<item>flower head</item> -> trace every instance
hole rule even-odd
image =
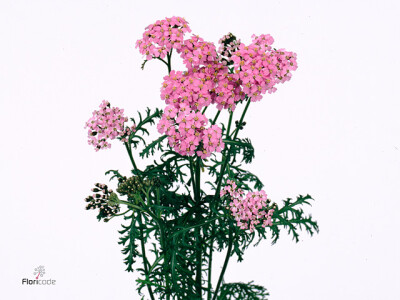
[[[96,151],[107,148],[111,147],[109,141],[119,137],[125,142],[131,132],[135,130],[134,126],[130,127],[126,127],[124,123],[128,121],[128,118],[124,116],[124,110],[117,107],[112,107],[108,101],[104,100],[100,105],[100,109],[93,112],[92,116],[86,123],[85,128],[88,128],[88,143],[94,146]]]
[[[178,153],[185,156],[192,156],[196,154],[200,157],[205,158],[209,157],[214,152],[221,152],[224,147],[224,143],[222,141],[222,129],[216,125],[206,128],[208,120],[200,111],[191,109],[191,107],[185,103],[179,103],[177,106],[169,105],[165,108],[163,115],[157,126],[160,133],[168,136],[169,145]]]
[[[248,192],[244,198],[244,191],[238,188],[236,184],[233,180],[227,180],[227,184],[220,192],[221,197],[226,195],[229,196],[230,200],[229,206],[232,214],[240,228],[245,230],[249,229],[252,233],[254,230],[256,225],[261,224],[262,227],[271,226],[272,224],[272,213],[273,215],[275,204],[271,208],[268,205],[270,201],[267,196],[264,190],[252,192]]]
[[[257,36],[253,35],[253,40],[251,44],[247,46],[243,43],[235,47],[235,51],[229,51],[230,59],[233,63],[235,72],[238,76],[244,92],[254,101],[259,101],[266,92],[272,93],[276,91],[275,85],[290,80],[291,76],[291,71],[297,70],[296,54],[282,49],[277,50],[270,47],[274,41],[270,35],[263,35]]]
[[[203,65],[203,66],[216,61],[217,55],[216,48],[214,44],[209,42],[205,42],[202,38],[194,34],[190,39],[184,41],[182,47],[176,51],[180,53],[187,68],[189,69]]]
[[[164,81],[161,88],[161,97],[167,104],[172,105],[178,108],[181,104],[185,104],[193,110],[199,110],[211,104],[216,104],[219,110],[226,109],[234,110],[237,102],[244,100],[244,95],[238,81],[240,76],[229,73],[228,68],[219,62],[214,62],[206,65],[207,66],[193,68],[185,72],[179,71],[173,71],[168,75],[164,77]]]
[[[146,56],[147,61],[153,58],[159,58],[163,59],[172,49],[180,49],[183,42],[184,34],[191,31],[185,19],[180,17],[173,17],[157,21],[153,24],[147,26],[142,38],[136,42],[136,48],[139,48],[140,53]]]
[[[88,196],[85,200],[88,203],[86,207],[87,210],[92,209],[99,209],[99,213],[97,217],[99,221],[103,219],[107,223],[111,217],[119,212],[120,208],[118,203],[114,201],[116,194],[110,189],[109,189],[107,185],[99,183],[95,183],[95,188],[92,189],[93,195]]]

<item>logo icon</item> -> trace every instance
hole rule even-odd
[[[50,278],[51,279],[38,279],[41,278],[46,274],[45,269],[46,268],[42,265],[37,266],[39,267],[34,268],[34,270],[33,274],[35,277],[35,279],[31,279],[25,278],[22,279],[22,285],[55,285],[57,281]]]
[[[34,269],[35,272],[32,274],[37,275],[36,278],[37,279],[40,277],[38,276],[43,277],[44,273],[45,275],[45,270],[44,266],[41,265]]]

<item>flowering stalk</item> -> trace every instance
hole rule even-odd
[[[220,274],[216,288],[214,293],[213,300],[217,297],[219,289],[220,289],[223,278],[231,255],[233,243],[233,238],[232,227],[230,227],[229,230],[229,239],[227,251],[222,269],[221,273]]]
[[[139,217],[140,235],[140,239],[142,252],[144,269],[146,280],[150,281],[149,280],[149,264],[146,255],[146,249],[143,237],[143,231],[142,216]],[[155,299],[154,296],[152,289],[152,288],[148,283],[147,285],[148,291],[151,299],[153,300]]]
[[[129,146],[126,142],[124,143],[129,156],[130,160],[135,171],[138,171],[138,169],[135,162],[133,157],[132,152],[130,145]]]
[[[116,193],[103,184],[96,184],[92,195],[87,198],[87,209],[99,209],[98,219],[108,221],[121,215],[129,225],[122,225],[120,243],[122,247],[128,272],[135,270],[141,278],[137,279],[139,294],[145,286],[150,299],[210,299],[234,299],[235,295],[240,295],[241,299],[264,299],[268,294],[265,288],[249,283],[222,283],[231,256],[236,255],[239,261],[243,261],[243,254],[257,234],[259,240],[266,239],[268,231],[272,236],[272,243],[276,242],[282,229],[286,229],[298,241],[298,230],[304,228],[311,235],[318,230],[318,224],[309,216],[305,216],[301,206],[310,204],[310,196],[299,196],[294,202],[290,199],[284,201],[280,208],[268,199],[261,181],[257,176],[243,168],[243,163],[251,163],[254,158],[254,149],[249,138],[239,138],[239,132],[246,126],[245,118],[251,102],[261,101],[263,94],[275,92],[277,84],[289,81],[297,66],[295,53],[271,47],[274,41],[270,35],[252,36],[252,43],[245,45],[232,34],[228,34],[221,38],[219,48],[196,35],[185,37],[191,30],[185,18],[173,17],[158,21],[148,26],[136,46],[145,57],[144,67],[146,62],[154,59],[166,64],[168,71],[161,86],[161,98],[166,104],[165,109],[148,110],[137,119],[124,117],[124,111],[104,100],[87,123],[89,144],[94,146],[96,151],[111,147],[111,141],[117,139],[124,144],[132,165],[132,174],[127,177],[112,169],[105,173],[117,181]],[[215,289],[212,284],[213,252],[226,249],[226,256]],[[183,71],[173,70],[171,58],[175,50],[187,68]],[[133,154],[146,158],[157,155],[153,164],[138,168]],[[145,139],[151,134],[148,128],[154,124],[161,135],[149,143]],[[211,188],[211,192],[207,192],[202,181],[202,172],[207,172],[212,179],[206,182]],[[243,104],[243,109],[239,119],[234,121],[234,111]],[[211,105],[218,110],[212,118],[206,117]],[[119,214],[120,206],[126,206],[127,210]],[[229,116],[227,122],[223,119],[227,110]],[[142,262],[142,267],[137,266],[139,257]]]

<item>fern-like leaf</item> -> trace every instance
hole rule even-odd
[[[141,159],[142,158],[146,157],[147,159],[150,155],[154,155],[155,151],[158,150],[162,151],[163,150],[162,143],[167,137],[167,135],[163,135],[146,146],[140,154]]]
[[[284,204],[282,207],[275,210],[272,219],[273,219],[271,228],[272,232],[273,244],[278,240],[280,232],[280,226],[287,230],[288,232],[296,242],[299,242],[299,235],[298,231],[304,229],[312,236],[315,232],[319,233],[319,227],[316,221],[312,219],[312,215],[306,216],[301,206],[304,205],[311,205],[310,200],[313,200],[310,195],[303,196],[299,195],[295,201],[289,198],[284,200]]]
[[[130,219],[131,223],[128,226],[122,225],[123,229],[118,232],[123,235],[119,240],[118,244],[125,246],[121,252],[125,255],[124,263],[127,265],[126,271],[133,272],[133,264],[135,263],[135,259],[139,254],[136,243],[135,242],[138,237],[139,233],[137,229],[136,222],[135,218],[133,213],[129,216],[123,218]]]
[[[217,299],[220,300],[235,300],[239,299],[254,300],[267,300],[268,293],[265,287],[258,285],[253,284],[253,282],[246,283],[239,282],[235,283],[227,283],[222,285],[220,294]]]

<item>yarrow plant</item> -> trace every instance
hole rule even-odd
[[[295,241],[299,242],[299,230],[305,229],[311,236],[319,230],[317,223],[304,213],[302,205],[310,205],[311,195],[299,196],[293,200],[289,198],[280,203],[272,202],[267,196],[260,179],[243,166],[253,162],[255,150],[249,138],[238,137],[246,125],[245,117],[251,103],[260,101],[266,93],[275,93],[278,84],[288,81],[297,68],[296,53],[272,47],[274,40],[269,34],[253,35],[251,43],[245,45],[231,33],[222,37],[217,46],[197,35],[185,36],[191,32],[187,21],[180,17],[171,17],[147,26],[143,35],[136,43],[136,47],[145,58],[142,69],[148,61],[156,59],[166,65],[167,73],[162,82],[160,96],[165,105],[162,109],[148,110],[136,118],[124,117],[124,110],[116,107],[104,100],[86,123],[88,131],[88,143],[98,150],[110,148],[112,140],[118,139],[126,148],[132,168],[131,173],[123,176],[117,169],[105,172],[114,180],[115,189],[110,189],[106,184],[96,183],[91,195],[86,198],[87,209],[98,209],[98,219],[107,222],[120,215],[125,222],[119,232],[127,271],[137,273],[138,292],[146,299],[265,299],[269,294],[265,288],[250,282],[225,283],[224,278],[230,258],[234,256],[241,262],[245,251],[257,238],[256,246],[262,239],[270,239],[273,245],[279,238],[281,229],[286,229]],[[225,251],[225,258],[221,270],[215,268],[213,257],[216,251]],[[185,66],[184,70],[172,70],[172,56],[175,51]],[[146,141],[154,125],[160,135],[150,142]],[[145,160],[137,161],[152,156],[155,161],[147,166]]]

